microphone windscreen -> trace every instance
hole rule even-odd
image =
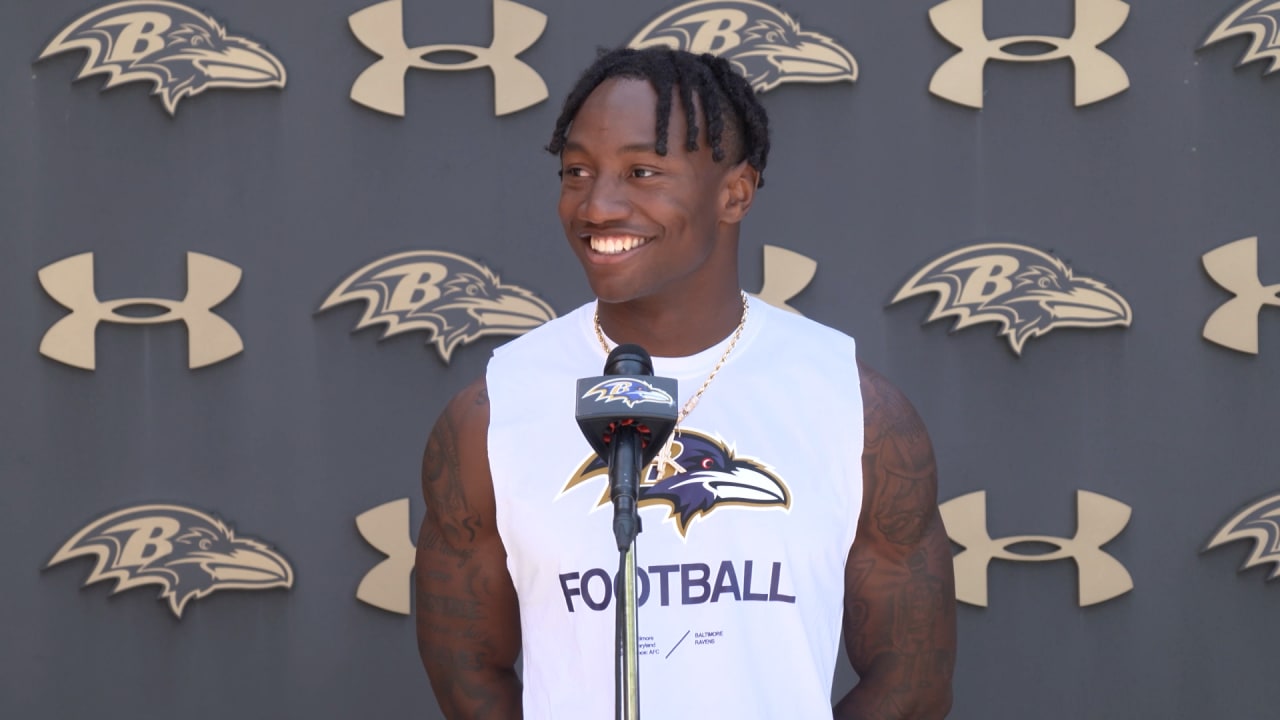
[[[651,376],[653,372],[652,362],[649,353],[641,346],[634,344],[623,344],[616,347],[609,355],[606,361],[603,375],[614,375]]]

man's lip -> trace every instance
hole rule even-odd
[[[589,242],[592,237],[638,237],[647,240],[651,240],[654,236],[641,232],[616,229],[594,231],[580,230],[577,234],[580,239]]]

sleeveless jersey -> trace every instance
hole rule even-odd
[[[841,630],[845,562],[854,537],[862,496],[863,412],[852,337],[752,299],[746,327],[732,353],[678,431],[675,460],[683,471],[647,472],[639,493],[642,530],[637,540],[641,711],[646,717],[668,720],[723,718],[771,720],[831,718],[831,683]],[[486,372],[491,411],[488,444],[498,526],[519,600],[522,635],[524,720],[596,720],[613,716],[617,553],[612,533],[607,474],[574,420],[576,379],[600,375],[606,358],[593,327],[594,304],[588,304],[495,350]],[[729,344],[727,340],[688,358],[654,358],[654,374],[679,380],[679,407],[698,390]]]

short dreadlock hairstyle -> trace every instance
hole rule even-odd
[[[647,79],[657,93],[655,150],[660,155],[666,155],[673,91],[679,92],[687,124],[685,147],[690,152],[697,150],[699,129],[693,96],[695,92],[707,124],[707,137],[714,161],[722,162],[728,148],[738,156],[732,162],[746,161],[757,171],[761,187],[770,144],[767,113],[748,83],[725,59],[706,53],[700,55],[664,47],[637,49],[623,47],[603,52],[584,72],[567,96],[547,150],[557,156],[563,151],[569,127],[589,95],[604,81],[613,78]]]

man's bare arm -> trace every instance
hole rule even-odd
[[[862,720],[933,720],[945,717],[951,706],[951,683],[956,647],[954,578],[950,545],[937,508],[937,471],[931,443],[922,421],[902,393],[877,372],[859,363],[865,416],[863,471],[864,495],[857,536],[846,565],[844,627],[846,650],[861,682],[836,705],[835,717]]]
[[[496,527],[493,487],[487,457],[488,395],[482,378],[454,397],[431,432],[423,457],[422,485],[427,511],[419,536],[416,563],[416,627],[420,654],[442,711],[448,720],[509,720],[521,717],[521,684],[513,668],[521,646],[517,597],[506,564],[506,553]]]

